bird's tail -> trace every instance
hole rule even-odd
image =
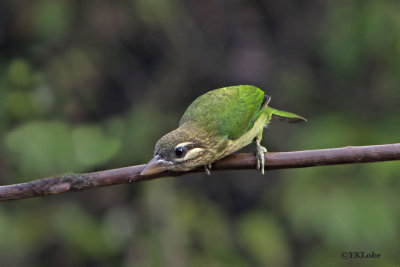
[[[307,121],[305,118],[299,115],[289,112],[280,110],[270,107],[269,108],[272,115],[272,118],[276,118],[275,117],[283,121],[286,121],[291,123],[294,122],[298,122]]]

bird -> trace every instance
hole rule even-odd
[[[276,109],[268,106],[271,98],[257,87],[250,85],[235,85],[212,90],[196,98],[185,111],[179,123],[179,127],[161,137],[155,145],[154,156],[141,171],[141,175],[152,175],[166,171],[187,171],[203,165],[206,173],[210,175],[211,164],[217,160],[235,152],[253,142],[257,145],[255,154],[257,163],[256,168],[264,174],[265,159],[264,154],[268,150],[261,145],[263,130],[270,122],[271,118],[276,117],[291,122],[308,121],[302,116],[289,112]]]

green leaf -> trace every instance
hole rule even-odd
[[[9,158],[18,171],[17,176],[27,176],[31,177],[38,176],[49,175],[62,172],[69,172],[77,167],[73,158],[72,147],[69,128],[64,122],[52,121],[54,122],[42,122],[38,121],[24,124],[5,135],[5,146],[9,153]]]
[[[121,147],[121,143],[119,139],[105,135],[102,130],[99,126],[91,125],[87,125],[81,126],[73,130],[72,135],[72,140],[76,161],[81,165],[85,167],[91,167],[99,165],[104,163],[108,161],[115,156]]]
[[[9,66],[7,76],[10,86],[15,87],[24,87],[31,86],[34,81],[34,76],[32,72],[32,69],[30,65],[26,60],[22,59],[14,59]]]
[[[70,27],[73,20],[72,15],[72,10],[69,1],[56,1],[42,0],[35,5],[33,16],[33,28],[37,35],[45,39],[50,40],[57,40],[61,38],[66,35]]]
[[[239,234],[244,246],[253,257],[264,266],[289,266],[290,253],[288,245],[286,242],[287,239],[282,228],[276,220],[276,219],[261,212],[253,212],[246,215],[239,220]]]

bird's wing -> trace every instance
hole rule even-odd
[[[260,110],[264,102],[264,92],[256,87],[248,85],[241,85],[217,89],[209,92],[197,98],[188,108],[181,119],[180,124],[181,125],[187,122],[195,122],[208,131],[213,132],[221,136],[226,136],[230,139],[235,139],[239,137],[252,127],[255,121],[260,114]]]

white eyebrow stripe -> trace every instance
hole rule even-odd
[[[194,149],[189,150],[185,156],[185,157],[180,159],[178,158],[174,160],[177,162],[182,162],[190,159],[195,157],[205,149],[201,148],[192,148]]]
[[[190,142],[183,142],[185,143],[181,143],[175,146],[175,148],[180,147],[185,147],[194,143]]]

